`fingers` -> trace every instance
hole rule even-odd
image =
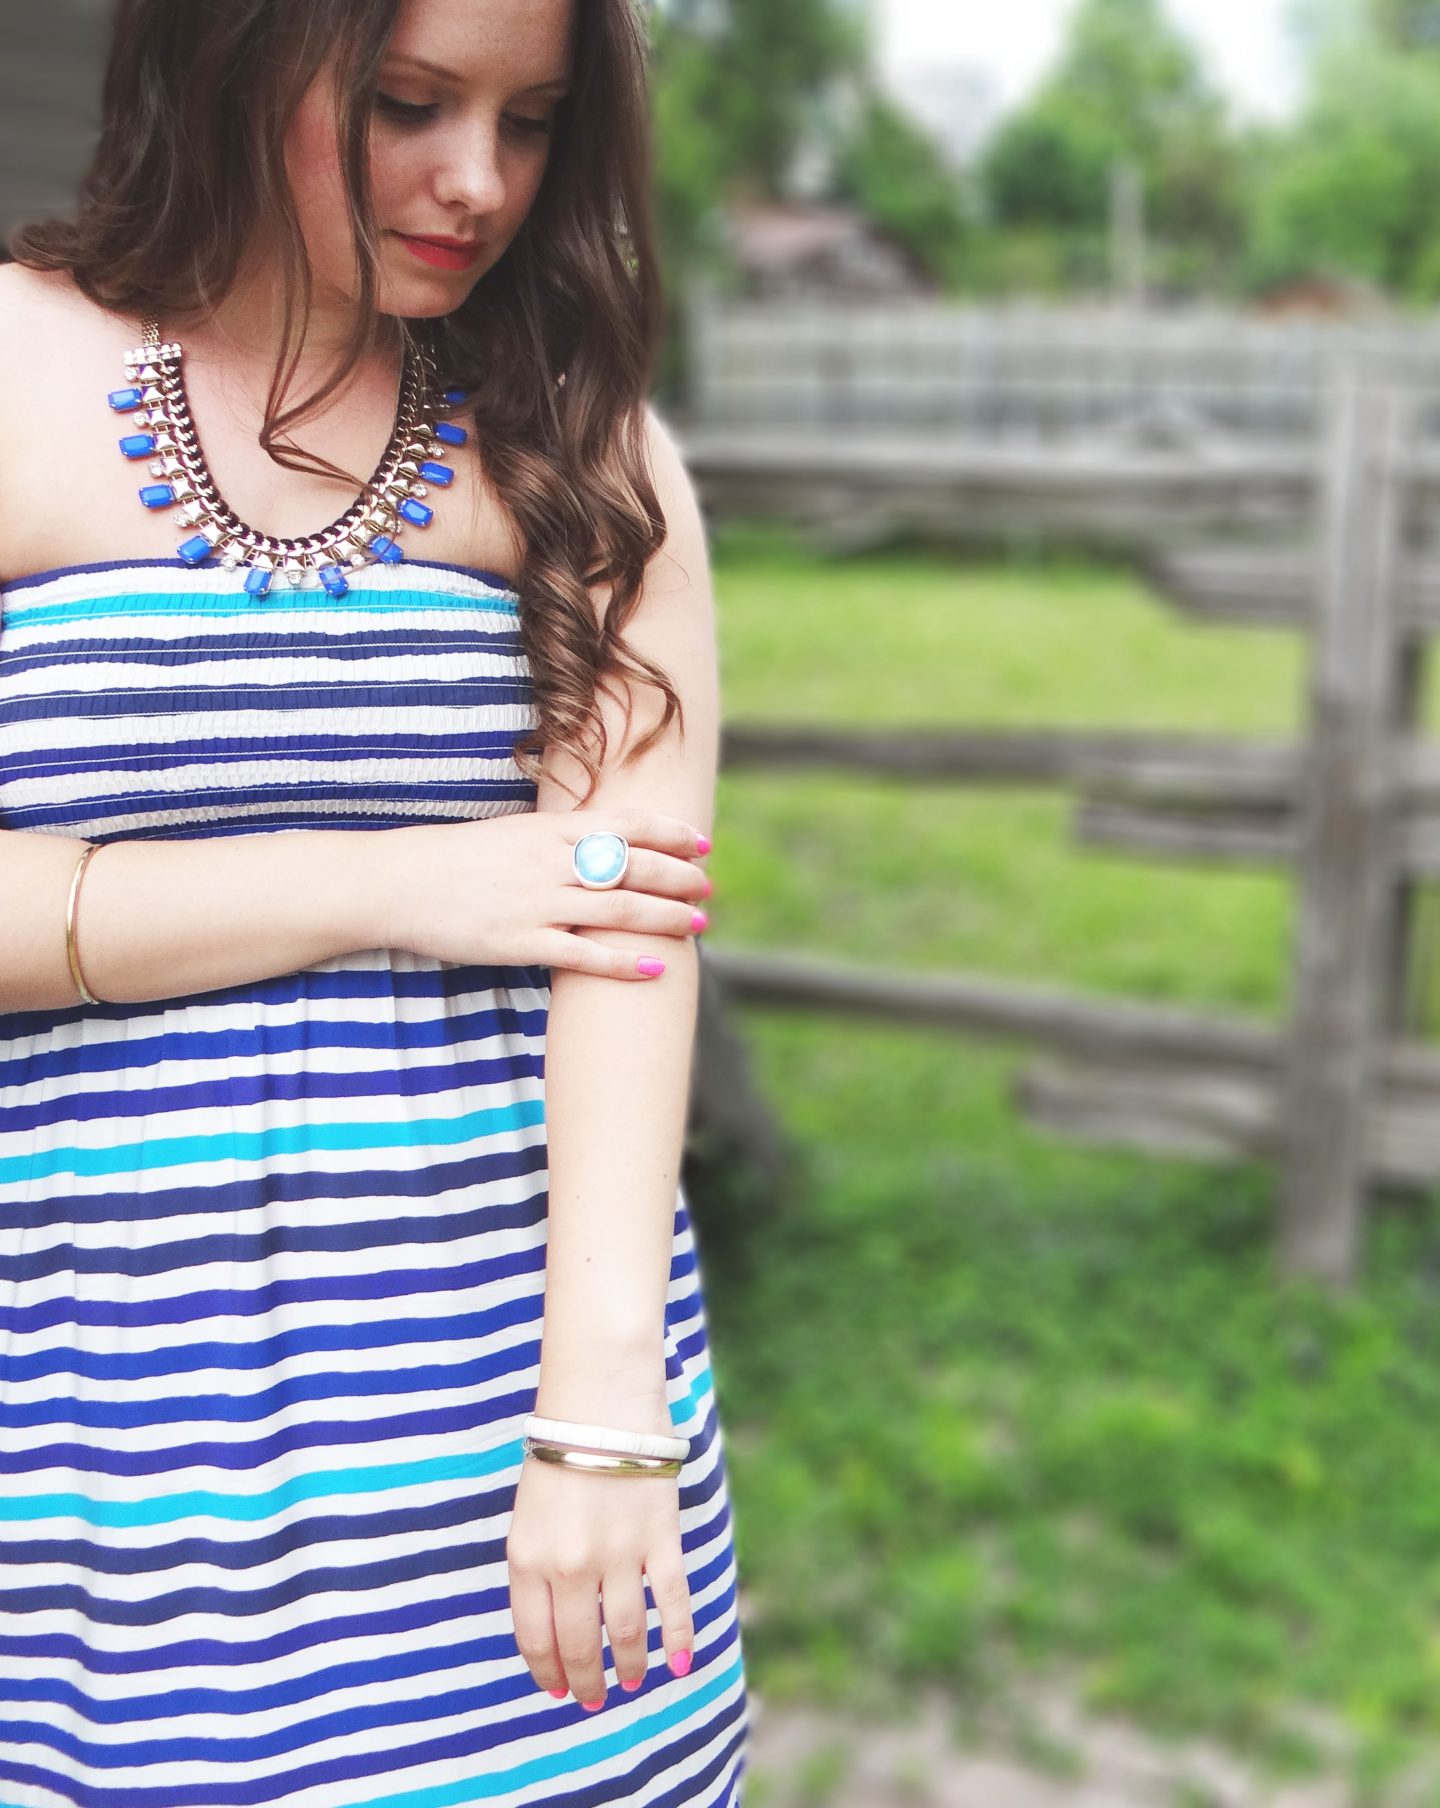
[[[664,1651],[671,1670],[678,1675],[687,1675],[694,1647],[694,1629],[689,1584],[684,1562],[682,1546],[678,1534],[652,1552],[646,1561],[646,1571],[655,1605],[659,1613]]]
[[[561,968],[602,977],[645,982],[659,977],[665,970],[665,963],[650,954],[637,954],[634,949],[617,948],[560,930],[544,931],[536,937],[536,963],[553,969]]]
[[[601,1651],[601,1621],[600,1604],[594,1578],[587,1565],[578,1573],[567,1573],[562,1566],[552,1579],[551,1593],[559,1657],[571,1692],[584,1707],[605,1703],[607,1689]]]
[[[509,1584],[516,1643],[537,1685],[557,1694],[565,1693],[568,1685],[559,1654],[554,1624],[550,1584],[543,1576],[511,1559],[509,1565]]]
[[[640,1686],[648,1670],[647,1606],[640,1571],[632,1569],[615,1571],[604,1578],[601,1591],[603,1617],[611,1648],[617,1681],[631,1692]]]
[[[605,928],[675,936],[685,936],[702,932],[708,925],[708,915],[693,901],[654,898],[642,893],[618,890],[572,895],[566,899],[566,909],[572,915],[568,927]]]

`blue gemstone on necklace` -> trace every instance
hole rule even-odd
[[[449,485],[454,479],[454,469],[436,461],[427,460],[420,463],[419,476],[427,482],[443,487]]]
[[[152,455],[156,448],[156,436],[152,434],[134,434],[122,437],[118,442],[121,451],[128,458],[134,459]]]
[[[138,490],[139,497],[147,508],[155,509],[168,507],[174,504],[176,497],[173,485],[166,483],[158,483],[143,486]]]
[[[453,404],[463,403],[467,398],[464,388],[452,387],[446,389],[443,393],[443,399],[446,403]]]
[[[319,576],[328,594],[337,597],[345,595],[350,587],[345,573],[339,565],[321,568]]]
[[[433,424],[432,433],[444,444],[456,446],[466,443],[468,436],[466,430],[448,422],[441,421]]]
[[[178,555],[189,564],[196,565],[202,563],[213,551],[212,543],[203,535],[198,534],[179,545],[177,549]]]
[[[116,411],[127,412],[138,407],[142,400],[142,390],[137,387],[128,387],[109,392],[108,398],[109,404]]]
[[[273,575],[271,570],[261,567],[253,567],[245,580],[244,588],[247,593],[256,596],[264,596],[270,588]]]
[[[403,550],[393,539],[380,534],[370,541],[371,550],[375,552],[380,560],[391,563],[402,562],[405,556]]]
[[[418,526],[426,526],[432,518],[433,509],[413,498],[406,498],[399,506],[399,513],[407,520]]]

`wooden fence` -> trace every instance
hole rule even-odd
[[[1342,1285],[1354,1275],[1367,1190],[1386,1182],[1408,1189],[1440,1181],[1440,1051],[1418,1037],[1418,886],[1440,872],[1440,748],[1422,741],[1418,719],[1427,638],[1440,627],[1440,572],[1426,528],[1440,502],[1440,461],[1418,441],[1419,405],[1391,359],[1355,357],[1331,369],[1321,432],[1306,447],[1224,454],[1200,446],[1133,467],[1140,490],[1163,491],[1193,532],[1168,552],[1158,548],[1152,515],[1130,495],[1131,532],[1163,597],[1203,619],[1290,625],[1308,637],[1308,713],[1296,744],[1149,733],[867,732],[728,725],[724,765],[823,767],[941,782],[1055,784],[1076,793],[1078,839],[1142,856],[1283,866],[1295,884],[1293,968],[1284,1022],[1086,997],[972,977],[866,970],[810,959],[707,945],[710,984],[726,999],[927,1023],[1037,1046],[1044,1056],[1018,1080],[1018,1104],[1037,1122],[1080,1139],[1193,1156],[1272,1161],[1278,1174],[1278,1269]],[[847,489],[874,525],[904,518],[920,481],[933,510],[973,505],[986,489],[1034,522],[1062,529],[1088,501],[1114,495],[1115,471],[1082,473],[1070,453],[924,460],[912,445],[860,434],[845,444],[771,433],[755,470],[714,454],[715,441],[691,431],[686,454],[711,513],[762,489],[772,508],[825,494],[839,514]],[[723,1093],[729,1067],[712,1053],[704,1084]]]
[[[688,383],[683,412],[692,426],[714,432],[874,430],[996,445],[1081,435],[1093,448],[1108,436],[1309,441],[1322,427],[1323,399],[1338,366],[1381,358],[1424,407],[1423,431],[1440,418],[1440,329],[1389,315],[1364,322],[1259,318],[1216,310],[1164,313],[1109,307],[1055,309],[1030,304],[981,309],[925,300],[846,306],[803,300],[757,302],[724,298],[699,285],[688,296]]]

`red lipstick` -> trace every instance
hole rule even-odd
[[[457,271],[466,269],[474,262],[484,248],[484,241],[467,241],[450,238],[427,238],[398,233],[397,235],[410,251],[422,261],[435,267]]]

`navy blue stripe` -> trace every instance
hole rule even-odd
[[[149,1277],[220,1262],[236,1267],[267,1263],[279,1255],[305,1253],[352,1254],[418,1244],[440,1247],[483,1234],[526,1227],[536,1221],[531,1200],[511,1204],[486,1202],[473,1210],[438,1217],[430,1213],[401,1218],[385,1215],[357,1223],[329,1225],[269,1224],[261,1231],[245,1234],[226,1231],[139,1248],[125,1245],[91,1248],[64,1242],[17,1257],[0,1256],[0,1278],[22,1283],[58,1274]],[[421,1170],[428,1185],[434,1185],[434,1166]]]
[[[369,1202],[379,1199],[435,1200],[477,1184],[543,1173],[549,1156],[542,1136],[535,1141],[521,1148],[488,1147],[484,1142],[448,1161],[406,1170],[383,1168],[329,1172],[323,1168],[256,1173],[214,1186],[189,1184],[139,1193],[75,1196],[62,1192],[53,1198],[32,1200],[22,1219],[29,1230],[66,1229],[79,1224],[136,1224],[160,1219],[202,1216],[224,1224],[240,1213],[273,1206],[283,1201],[307,1202],[315,1197],[314,1189],[321,1186],[328,1197]],[[23,1215],[16,1209],[17,1228]]]
[[[0,1352],[0,1387],[32,1382],[53,1375],[70,1375],[119,1384],[207,1370],[226,1370],[239,1373],[261,1371],[304,1356],[339,1351],[356,1352],[461,1340],[474,1343],[517,1325],[529,1323],[536,1311],[533,1299],[519,1293],[486,1310],[471,1310],[458,1314],[278,1329],[252,1342],[207,1341],[183,1346],[123,1351],[50,1349],[24,1355]]]
[[[398,1446],[394,1460],[402,1460],[403,1441],[479,1430],[529,1406],[523,1393],[440,1407],[408,1407],[402,1412],[358,1421],[346,1419],[304,1421],[248,1442],[193,1439],[172,1448],[124,1451],[92,1447],[78,1442],[58,1442],[5,1453],[0,1459],[7,1475],[40,1474],[52,1469],[130,1479],[165,1475],[176,1470],[205,1467],[224,1472],[250,1471],[301,1451],[339,1451],[392,1441]]]
[[[422,684],[403,681],[342,682],[338,679],[290,681],[274,678],[238,682],[233,676],[219,681],[114,690],[79,689],[53,690],[34,697],[10,694],[0,708],[0,727],[63,716],[100,720],[172,714],[193,715],[198,709],[238,711],[257,706],[271,713],[394,707],[399,701],[422,702],[428,710],[441,707],[486,709],[529,704],[531,688],[511,674],[475,673],[455,680],[438,673]],[[197,739],[193,746],[203,748],[206,742]]]
[[[509,802],[533,807],[537,787],[517,780],[512,784],[489,784],[476,788],[475,809],[463,818],[442,809],[443,800],[425,796],[434,813],[377,809],[347,815],[340,811],[266,809],[249,813],[229,825],[208,817],[191,818],[170,799],[166,807],[175,813],[153,827],[135,827],[128,820],[133,810],[124,796],[108,805],[92,798],[64,806],[12,808],[3,826],[55,832],[74,830],[90,840],[107,840],[103,825],[117,821],[125,824],[118,838],[132,840],[210,838],[225,834],[244,835],[275,830],[387,829],[405,827],[421,821],[448,822],[481,819],[489,806]],[[368,790],[366,795],[393,802],[381,786]]]
[[[394,1069],[327,1071],[313,1067],[296,1072],[261,1070],[181,1078],[146,1091],[122,1090],[42,1096],[5,1111],[4,1128],[7,1134],[49,1125],[100,1122],[121,1125],[132,1119],[155,1121],[161,1112],[178,1112],[201,1106],[238,1110],[246,1106],[296,1100],[394,1100],[398,1094]],[[443,1059],[429,1064],[406,1063],[404,1098],[418,1100],[435,1097],[450,1103],[466,1089],[543,1078],[543,1047],[527,1051],[507,1050],[496,1056]],[[317,1055],[325,1045],[325,1037],[316,1037],[309,1046]],[[238,1051],[225,1059],[244,1059]],[[463,1032],[451,1029],[457,1043]]]
[[[166,1023],[155,1032],[68,1047],[43,1047],[0,1060],[0,1086],[13,1087],[86,1073],[133,1073],[136,1067],[166,1062],[219,1061],[287,1054],[316,1047],[348,1049],[384,1049],[406,1055],[451,1045],[457,1036],[470,1040],[501,1037],[543,1041],[548,1017],[548,967],[455,966],[411,970],[383,965],[377,969],[305,970],[309,981],[288,985],[283,995],[270,988],[221,987],[202,995],[215,1009],[242,1000],[256,1017],[246,1024],[186,1028]],[[302,1002],[365,1001],[392,1007],[391,1015],[370,1021],[352,1016],[327,1021],[318,1014],[279,1022],[261,1022],[259,1012]],[[39,1036],[75,1014],[68,1005],[62,1011],[0,1014],[0,1039],[13,1043]],[[407,1017],[392,1006],[410,999],[447,1006],[466,1000],[464,1007],[428,1017]],[[542,994],[542,1003],[526,1009],[494,998],[493,993],[534,989]],[[110,1007],[154,1021],[155,1004]]]
[[[467,1520],[501,1525],[495,1536],[428,1550],[409,1532],[404,1556],[368,1556],[337,1564],[307,1568],[272,1584],[243,1590],[187,1585],[139,1600],[104,1598],[82,1583],[5,1590],[0,1598],[7,1610],[41,1624],[41,1615],[52,1615],[52,1623],[78,1618],[91,1625],[158,1627],[192,1614],[206,1614],[234,1622],[278,1612],[317,1597],[360,1595],[428,1580],[505,1571],[507,1519],[513,1509],[515,1481],[462,1500]],[[727,1540],[707,1564],[688,1570],[691,1590],[698,1595],[725,1572],[732,1558]],[[687,1555],[722,1536],[729,1523],[728,1511],[686,1532],[681,1548]],[[161,1650],[146,1649],[146,1671],[193,1669],[198,1660],[169,1645]],[[329,1648],[348,1637],[332,1606],[315,1618],[316,1642]],[[484,1597],[487,1612],[508,1605],[508,1584],[498,1583]],[[268,1641],[251,1641],[245,1665],[269,1662]],[[243,1677],[244,1671],[230,1655],[238,1648],[226,1644],[225,1668]],[[0,1699],[46,1699],[44,1693],[23,1697],[6,1695],[14,1684],[0,1682]],[[117,1657],[118,1674],[128,1674],[133,1652]],[[448,1598],[453,1589],[425,1590],[422,1598]],[[164,1698],[148,1690],[144,1699],[155,1705]],[[681,1510],[689,1506],[682,1489]]]
[[[7,1432],[51,1425],[68,1425],[77,1429],[130,1431],[157,1426],[257,1424],[302,1403],[381,1398],[477,1387],[515,1367],[517,1345],[506,1350],[451,1363],[435,1362],[392,1365],[380,1369],[322,1371],[276,1379],[273,1385],[245,1395],[188,1393],[154,1397],[143,1401],[78,1399],[71,1395],[0,1405],[0,1431]]]
[[[19,1335],[58,1324],[136,1328],[177,1325],[224,1315],[232,1317],[263,1317],[286,1305],[314,1305],[321,1302],[386,1301],[486,1286],[516,1275],[543,1271],[545,1251],[533,1249],[517,1249],[447,1268],[389,1269],[379,1273],[271,1281],[253,1291],[205,1289],[167,1300],[80,1300],[72,1293],[25,1308],[0,1308],[0,1330]]]
[[[291,1657],[306,1650],[436,1625],[509,1606],[509,1579],[467,1594],[445,1589],[438,1597],[405,1598],[405,1606],[350,1615],[329,1611],[321,1619],[254,1640],[187,1639],[119,1652],[98,1649],[72,1634],[46,1633],[26,1636],[0,1635],[0,1658],[21,1666],[47,1659],[76,1664],[91,1674],[125,1676],[216,1666],[237,1671]],[[137,1602],[108,1600],[84,1589],[54,1587],[13,1590],[6,1598],[25,1601],[34,1624],[52,1605],[97,1624],[161,1625],[190,1611],[190,1601],[212,1594],[219,1614],[236,1622],[283,1604],[275,1588],[317,1592],[316,1577],[331,1578],[325,1586],[343,1593],[365,1592],[399,1578],[392,1568],[379,1582],[370,1579],[377,1566],[370,1562],[307,1571],[278,1585],[253,1591],[178,1589]],[[394,1519],[406,1522],[411,1534],[471,1522],[482,1526],[513,1511],[514,1479],[481,1493],[467,1492],[444,1508],[457,1510],[452,1522],[403,1511],[356,1518],[357,1527]],[[711,1542],[721,1541],[717,1554],[687,1575],[696,1594],[722,1575],[732,1558],[729,1503],[703,1523],[686,1526],[680,1542],[686,1558]],[[437,1569],[420,1573],[452,1573],[447,1551],[429,1554]],[[680,1511],[689,1514],[696,1503],[687,1484],[679,1492]],[[492,1548],[504,1562],[504,1534],[484,1545],[472,1544],[462,1549]],[[241,1549],[251,1551],[267,1541],[247,1541]],[[338,1529],[328,1541],[341,1541],[347,1534]],[[425,1561],[423,1551],[403,1561]]]
[[[477,613],[501,611],[501,621],[493,627],[459,619],[451,593],[441,593],[445,599],[436,619],[421,626],[407,615],[426,611],[425,601],[407,602],[404,613],[369,615],[353,637],[319,627],[298,627],[286,632],[214,628],[169,636],[135,627],[129,634],[83,634],[75,618],[56,624],[54,642],[41,639],[49,624],[37,623],[32,631],[36,638],[6,654],[9,673],[71,664],[75,659],[99,656],[117,664],[147,666],[182,665],[191,659],[230,655],[259,658],[274,652],[288,658],[316,654],[341,661],[362,661],[381,656],[414,656],[442,661],[475,653],[521,655],[524,641],[509,605],[476,596],[472,605]]]

